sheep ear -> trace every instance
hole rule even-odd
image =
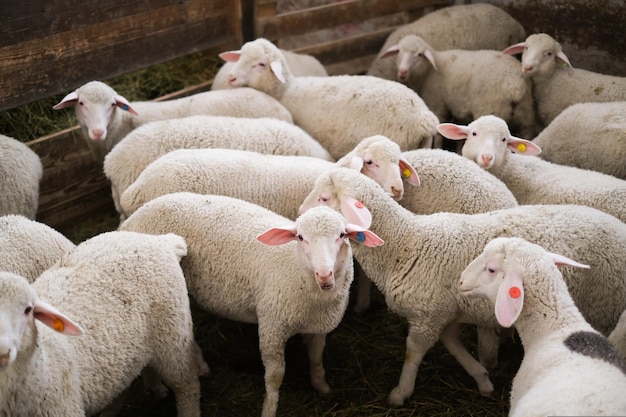
[[[561,60],[565,63],[565,67],[569,69],[567,70],[573,70],[573,68],[568,58],[565,54],[564,52],[560,51],[558,53],[557,51],[556,57]]]
[[[361,171],[363,167],[364,161],[362,157],[357,155],[353,155],[350,160],[350,169],[352,169],[360,172]]]
[[[78,324],[74,322],[51,305],[39,299],[35,304],[34,309],[34,317],[47,326],[62,334],[70,336],[80,336],[84,334],[83,329]]]
[[[241,52],[238,50],[234,50],[232,51],[228,51],[220,53],[219,56],[222,59],[227,62],[237,62],[241,56]]]
[[[123,110],[128,111],[133,115],[137,115],[137,112],[133,109],[128,100],[124,97],[120,95],[115,95],[114,100],[115,98],[116,105]]]
[[[424,55],[428,60],[431,64],[435,70],[438,70],[436,65],[434,57],[431,50],[430,49],[426,49],[424,53]]]
[[[57,104],[53,106],[53,109],[57,110],[65,108],[70,106],[74,104],[78,99],[78,95],[76,91],[75,91],[68,94]]]
[[[397,44],[390,47],[382,53],[380,54],[379,58],[386,58],[394,56],[398,54],[399,52],[399,47]]]
[[[515,44],[508,47],[503,50],[502,53],[510,55],[513,55],[518,54],[523,52],[526,45],[524,41],[519,43]]]
[[[399,166],[402,177],[407,180],[408,183],[414,186],[420,186],[421,182],[419,177],[416,171],[408,161],[401,157],[399,161]]]
[[[449,139],[456,140],[466,139],[468,135],[468,130],[467,126],[462,125],[458,125],[451,123],[442,123],[437,126],[437,130],[440,134]]]
[[[376,247],[381,245],[385,242],[374,233],[363,227],[353,224],[348,224],[346,227],[346,237],[357,242],[369,247]]]
[[[585,264],[579,263],[565,256],[554,253],[548,252],[546,251],[547,254],[553,261],[557,266],[569,266],[581,268],[589,270],[590,266]]]
[[[507,139],[507,146],[512,152],[527,155],[537,155],[541,153],[541,148],[537,145],[530,141],[512,136]]]
[[[297,239],[297,232],[296,227],[294,224],[293,226],[279,227],[275,227],[268,230],[257,237],[257,240],[266,245],[271,246],[278,246],[292,241]]]
[[[270,67],[272,71],[277,78],[281,83],[285,83],[286,81],[283,73],[283,69],[282,65],[280,61],[273,61],[270,63]]]
[[[358,225],[367,229],[371,226],[372,218],[371,212],[363,205],[363,203],[351,197],[342,198],[340,203],[341,207],[341,212],[347,220],[351,223]]]
[[[505,273],[504,279],[499,288],[495,304],[495,313],[498,323],[504,327],[511,327],[518,317],[523,307],[524,296],[523,283],[523,278],[519,273],[514,271]]]

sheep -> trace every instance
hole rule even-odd
[[[545,160],[558,164],[596,171],[622,179],[626,181],[626,101],[616,102],[596,103],[592,102],[572,104],[556,116],[532,141],[542,149],[540,157]]]
[[[552,37],[545,33],[536,33],[528,36],[525,41],[510,46],[502,52],[513,55],[522,53],[521,64],[521,72],[533,80],[533,93],[536,103],[538,117],[546,127],[562,111],[573,104],[583,102],[597,102],[626,101],[626,77],[620,77],[597,73],[573,67],[568,58],[564,53],[560,44]]]
[[[488,4],[469,4],[446,7],[427,14],[412,22],[399,27],[388,36],[377,57],[369,67],[367,74],[395,81],[397,71],[393,62],[382,58],[382,54],[406,35],[413,34],[421,36],[435,48],[439,50],[455,49],[474,50],[486,49],[501,50],[514,43],[520,42],[526,38],[526,33],[523,26],[501,8]]]
[[[300,216],[295,222],[252,203],[226,196],[197,194],[181,192],[164,195],[146,203],[120,225],[120,230],[159,234],[173,232],[186,238],[190,254],[181,262],[191,297],[203,308],[217,315],[233,320],[259,324],[259,346],[265,370],[265,397],[262,410],[263,417],[275,416],[277,410],[279,391],[285,369],[284,351],[287,340],[297,333],[302,334],[306,343],[310,364],[311,385],[322,394],[330,392],[322,362],[326,334],[335,328],[341,320],[348,302],[348,290],[353,278],[352,252],[347,238],[369,246],[377,246],[383,243],[378,237],[366,229],[347,223],[341,215],[326,207]],[[268,248],[261,244],[280,247]]]
[[[284,55],[287,62],[295,77],[296,76],[329,76],[324,66],[314,57],[310,55],[292,52],[284,49],[280,49]],[[225,62],[215,76],[211,88],[212,90],[227,89],[232,88],[228,83],[228,74],[235,63],[229,62]]]
[[[449,213],[417,215],[403,208],[370,179],[349,169],[338,168],[321,173],[300,209],[301,214],[312,206],[324,204],[341,210],[349,221],[359,224],[355,204],[364,205],[371,213],[371,230],[386,243],[374,252],[355,245],[353,255],[369,278],[373,281],[384,296],[389,309],[407,320],[409,324],[406,355],[398,386],[389,395],[389,405],[399,406],[413,393],[418,367],[425,353],[440,338],[444,345],[476,381],[482,394],[490,394],[493,389],[487,370],[471,356],[459,341],[457,331],[459,322],[493,327],[497,325],[485,300],[468,300],[459,293],[456,283],[463,269],[477,256],[488,241],[499,236],[519,236],[592,266],[591,270],[565,271],[564,275],[574,299],[585,317],[597,329],[606,335],[614,327],[626,305],[626,225],[614,217],[590,207],[574,205],[540,205],[522,206],[473,215]]]
[[[291,123],[293,119],[287,110],[273,98],[249,88],[238,91],[215,91],[203,92],[177,99],[158,102],[130,102],[105,83],[98,81],[91,81],[68,94],[54,107],[57,111],[73,105],[81,128],[82,136],[96,160],[101,163],[107,153],[129,133],[136,128],[152,121],[178,118],[195,115],[207,115],[258,118],[263,117],[276,118]]]
[[[21,214],[30,219],[35,219],[39,204],[39,189],[41,180],[43,176],[43,165],[38,155],[25,144],[13,138],[0,134],[0,216],[8,214]]]
[[[274,154],[310,156],[328,160],[334,160],[323,146],[299,127],[286,122],[270,118],[237,118],[222,116],[191,116],[184,118],[151,122],[138,128],[132,132],[105,157],[103,167],[105,176],[111,181],[112,197],[118,212],[123,213],[119,200],[123,192],[137,177],[148,164],[166,153],[176,149],[187,148],[224,148],[239,149]]]
[[[617,324],[608,336],[608,340],[612,343],[621,356],[626,360],[626,309],[620,317]]]
[[[62,234],[48,225],[29,219],[21,215],[5,215],[0,218],[0,271],[7,271],[25,277],[29,282],[33,282],[42,272],[50,267],[55,263],[66,253],[76,246]]]
[[[593,171],[551,163],[536,157],[542,151],[535,143],[511,135],[505,121],[493,115],[479,117],[467,126],[448,123],[439,124],[438,129],[441,134],[450,139],[466,139],[461,152],[463,156],[473,161],[505,183],[515,196],[519,204],[578,204],[593,207],[615,216],[626,223],[626,181],[612,176]]]
[[[524,347],[524,357],[512,384],[509,417],[572,415],[626,415],[626,365],[612,345],[585,320],[569,294],[568,289],[556,265],[584,268],[590,267],[563,256],[548,252],[540,246],[519,238],[508,238],[496,238],[487,244],[481,254],[466,267],[460,277],[460,290],[466,297],[479,297],[487,299],[495,310],[495,316],[500,324],[505,327],[515,326]]]
[[[537,133],[531,81],[520,72],[520,62],[513,57],[494,50],[464,50],[458,49],[436,50],[418,35],[411,34],[403,37],[397,43],[386,50],[382,57],[397,56],[398,80],[406,83],[418,93],[440,121],[453,119],[460,122],[469,122],[482,115],[493,114],[503,118],[519,134],[526,137],[532,137]]]
[[[404,192],[402,172],[409,185],[419,186],[419,178],[413,168],[403,159],[398,144],[383,136],[377,135],[361,141],[357,147],[335,163],[315,157],[261,154],[257,152],[229,149],[181,149],[170,152],[150,163],[123,193],[120,199],[122,214],[127,217],[148,201],[165,194],[184,191],[202,194],[215,194],[231,196],[257,204],[285,217],[295,220],[300,205],[308,193],[318,175],[325,170],[338,166],[352,167],[371,177],[396,199],[401,199]],[[251,181],[241,180],[243,172]]]
[[[171,234],[157,236],[115,231],[98,235],[81,243],[53,266],[44,272],[31,284],[23,277],[7,272],[0,273],[0,320],[3,324],[0,336],[0,365],[5,369],[0,374],[0,414],[15,416],[82,416],[95,414],[106,406],[131,383],[144,367],[149,366],[156,370],[175,394],[178,416],[200,416],[200,386],[194,352],[194,336],[188,295],[179,261],[188,252],[184,238]]]
[[[250,86],[275,97],[291,112],[294,122],[317,139],[335,159],[339,159],[356,146],[362,138],[377,134],[384,135],[400,145],[402,151],[423,147],[431,147],[432,139],[436,132],[437,117],[427,107],[422,99],[413,91],[404,85],[375,77],[360,75],[343,75],[324,77],[294,77],[283,55],[275,45],[266,39],[261,38],[245,43],[240,50],[220,53],[220,57],[229,62],[236,62],[229,74],[228,81],[232,87]]]

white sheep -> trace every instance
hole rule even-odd
[[[512,384],[509,417],[585,415],[626,415],[626,365],[612,345],[586,321],[569,294],[568,289],[556,265],[584,268],[588,267],[563,256],[548,252],[540,246],[519,238],[496,238],[488,243],[480,255],[468,265],[461,275],[460,290],[465,296],[486,298],[493,306],[497,320],[504,327],[516,326],[524,348],[524,357]]]
[[[35,220],[39,204],[39,192],[40,184],[43,174],[43,165],[38,155],[25,144],[8,136],[0,135],[0,215],[13,214],[20,214]]]
[[[533,81],[533,93],[536,103],[538,115],[545,127],[562,111],[573,104],[583,102],[597,102],[626,101],[626,77],[620,77],[597,73],[573,67],[557,41],[549,35],[544,33],[535,33],[527,37],[525,41],[510,46],[502,52],[509,54],[522,54],[521,63],[521,71]]]
[[[541,148],[542,152],[539,156],[543,159],[554,163],[601,172],[622,179],[626,181],[626,101],[600,103],[590,102],[573,104],[557,115],[532,141]]]
[[[429,42],[433,47],[439,50],[456,49],[475,50],[486,49],[501,50],[512,44],[525,40],[526,34],[523,26],[501,8],[487,3],[478,4],[456,5],[443,8],[427,14],[412,22],[399,27],[388,36],[377,57],[370,66],[366,74],[396,81],[397,68],[393,62],[380,56],[404,36],[411,34],[419,35]]]
[[[388,402],[393,406],[399,406],[412,394],[419,365],[426,353],[440,337],[444,345],[477,382],[481,393],[488,394],[494,390],[486,369],[470,355],[458,339],[457,329],[460,322],[492,327],[497,325],[486,300],[468,300],[458,292],[458,278],[465,267],[480,253],[487,242],[497,236],[520,236],[592,266],[591,270],[563,271],[574,299],[587,320],[598,330],[608,335],[626,306],[626,225],[614,217],[590,207],[573,205],[544,205],[524,206],[471,215],[448,213],[417,215],[403,208],[370,179],[349,169],[332,169],[319,176],[311,193],[303,202],[301,213],[313,206],[323,204],[341,208],[348,221],[359,223],[359,218],[353,214],[357,202],[371,211],[371,230],[385,241],[385,245],[374,251],[357,245],[353,249],[353,255],[384,296],[389,309],[408,320],[409,328],[406,345],[406,355],[398,386],[392,390]]]
[[[300,216],[295,222],[252,203],[226,196],[185,193],[173,193],[156,198],[143,206],[121,224],[120,229],[157,234],[173,232],[186,238],[190,254],[181,262],[191,297],[203,308],[219,316],[238,321],[259,324],[259,346],[265,369],[265,385],[266,391],[262,415],[268,417],[276,415],[279,392],[285,370],[284,350],[287,339],[296,334],[302,334],[307,345],[312,386],[321,393],[328,393],[331,389],[326,381],[322,358],[326,335],[337,326],[344,314],[348,301],[348,291],[353,278],[352,252],[347,238],[369,246],[379,246],[383,241],[366,229],[350,224],[338,213],[325,207]],[[279,247],[269,248],[262,244]]]
[[[238,87],[249,86],[260,90],[276,98],[291,112],[294,122],[320,141],[335,159],[339,159],[356,146],[363,138],[378,134],[383,135],[398,143],[403,151],[423,147],[431,147],[433,137],[436,133],[437,118],[414,91],[404,85],[375,77],[359,75],[346,75],[323,77],[295,77],[288,66],[284,56],[274,44],[262,37],[243,45],[241,50],[225,52],[219,55],[226,61],[236,62],[229,75],[229,85]]]
[[[65,96],[53,109],[59,109],[74,106],[83,137],[96,159],[101,162],[109,151],[129,133],[137,127],[153,121],[178,118],[195,115],[208,115],[255,118],[264,117],[276,118],[288,122],[293,122],[291,115],[281,104],[271,97],[249,88],[238,91],[215,91],[203,92],[182,98],[158,102],[140,101],[130,102],[105,83],[98,81],[91,81]]]
[[[25,277],[29,282],[33,282],[42,272],[50,267],[55,263],[66,253],[76,246],[62,234],[48,225],[32,220],[20,215],[5,215],[0,218],[0,271],[7,271]]]
[[[440,120],[454,120],[468,123],[481,115],[493,114],[502,118],[521,136],[532,137],[537,133],[531,81],[520,72],[520,62],[515,58],[495,50],[464,50],[460,49],[438,50],[434,48],[420,36],[412,34],[402,37],[397,43],[386,50],[382,57],[396,56],[398,72],[398,80],[406,83],[415,90]]]
[[[50,415],[59,416],[77,416],[93,415],[107,406],[148,366],[154,369],[175,394],[178,416],[200,416],[200,386],[194,351],[193,325],[185,281],[179,262],[188,251],[184,239],[173,234],[154,236],[128,232],[109,232],[94,237],[80,244],[31,284],[24,278],[8,272],[0,272],[0,366],[5,369],[0,374],[0,414],[14,416]]]
[[[468,125],[460,125],[445,123],[438,126],[439,133],[450,139],[466,139],[461,152],[463,156],[473,161],[504,182],[515,196],[519,204],[578,204],[596,208],[612,215],[626,223],[626,181],[612,176],[593,171],[551,163],[534,156],[542,151],[537,145],[530,141],[512,136],[505,121],[496,116],[488,115],[479,118]]]
[[[329,76],[324,66],[314,57],[310,55],[292,52],[284,49],[280,49],[284,56],[290,68],[295,76]],[[233,88],[228,83],[228,75],[234,63],[226,61],[218,71],[214,78],[211,89],[214,90]]]
[[[113,200],[119,213],[124,212],[118,203],[122,193],[138,176],[145,167],[159,157],[173,150],[185,148],[225,148],[246,150],[272,154],[310,156],[333,161],[331,156],[321,144],[300,128],[287,122],[270,118],[237,118],[222,116],[191,116],[184,118],[151,122],[136,129],[106,155],[103,165],[105,176],[110,180]],[[247,175],[243,169],[242,175]]]
[[[362,140],[357,147],[335,163],[315,157],[261,154],[257,152],[229,149],[210,148],[204,149],[181,149],[169,152],[148,165],[122,194],[120,204],[123,216],[129,216],[145,203],[161,195],[183,191],[204,194],[216,194],[234,197],[257,204],[285,217],[295,220],[300,205],[312,187],[317,176],[325,170],[340,166],[353,168],[372,178],[397,199],[401,199],[404,192],[403,178],[412,186],[419,186],[419,178],[416,172],[401,156],[399,145],[385,137],[378,135]]]
[[[626,309],[620,317],[619,321],[615,327],[608,336],[608,340],[612,343],[621,356],[626,360]]]

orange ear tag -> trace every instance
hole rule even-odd
[[[354,203],[357,208],[362,208],[364,207],[363,203],[359,201],[355,201],[355,203]]]
[[[526,148],[526,145],[522,143],[520,143],[517,145],[517,149],[521,152],[525,152]]]
[[[521,294],[521,290],[517,287],[511,287],[509,290],[509,296],[512,298],[519,298]]]
[[[403,171],[403,175],[405,178],[409,178],[411,176],[411,172],[410,169],[406,168]]]
[[[63,331],[65,326],[64,325],[63,321],[57,318],[57,319],[54,320],[53,325],[54,330],[58,331],[56,332],[61,332]]]

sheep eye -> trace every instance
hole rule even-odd
[[[32,311],[32,307],[31,306],[27,306],[24,312],[25,315],[31,314],[29,313]]]
[[[340,238],[344,238],[345,237],[345,233],[343,232],[340,233]]]
[[[265,67],[265,63],[261,62],[260,62],[257,64],[261,67]]]
[[[79,101],[79,105],[82,106],[84,105],[82,101]]]
[[[472,136],[477,136],[477,132],[472,132]]]
[[[372,160],[368,160],[364,162],[368,165],[374,164],[373,163],[373,161]]]
[[[320,200],[323,202],[328,202],[329,199],[326,197],[320,197]]]
[[[487,268],[488,272],[492,274],[495,273],[495,269],[491,268]]]
[[[502,140],[500,141],[505,142],[506,140],[506,138],[502,138]]]
[[[552,52],[547,52],[546,54],[547,56],[551,56],[552,54]]]
[[[304,240],[302,235],[300,234],[298,234],[297,237],[300,241],[303,241]]]

